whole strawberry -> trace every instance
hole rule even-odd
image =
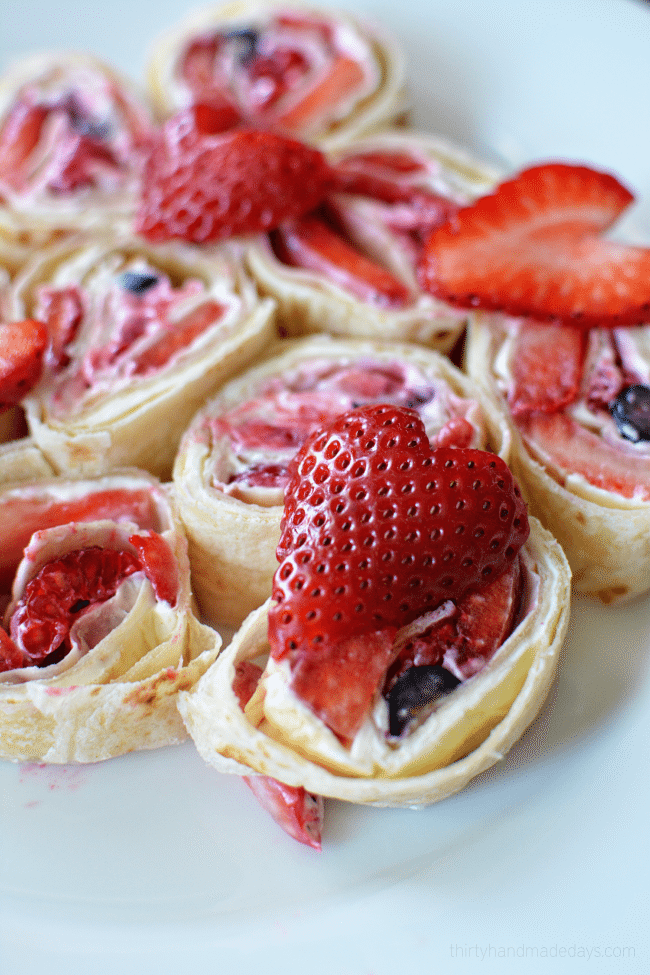
[[[242,128],[220,133],[208,105],[202,110],[187,111],[168,121],[152,149],[145,168],[141,204],[136,223],[137,231],[155,243],[177,238],[194,243],[218,241],[234,235],[260,232],[275,228],[281,221],[298,217],[317,206],[332,185],[330,169],[321,151],[300,142],[266,131]]]
[[[293,459],[283,518],[269,622],[269,638],[274,659],[289,656],[293,663],[320,656],[338,643],[350,645],[350,638],[382,630],[390,641],[390,633],[449,599],[457,599],[497,577],[514,559],[529,535],[526,508],[508,466],[496,455],[475,449],[442,448],[432,451],[422,420],[413,410],[381,404],[350,411],[310,437]]]

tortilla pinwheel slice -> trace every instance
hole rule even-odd
[[[195,416],[181,440],[172,475],[180,514],[187,531],[194,589],[205,617],[215,625],[237,625],[270,595],[273,575],[277,566],[275,552],[279,536],[288,463],[310,431],[357,404],[386,401],[414,407],[422,417],[432,442],[490,448],[506,457],[509,449],[508,430],[466,377],[445,358],[425,347],[400,343],[345,340],[321,335],[277,343],[263,362],[247,370],[223,386]]]
[[[512,440],[511,463],[531,509],[559,540],[571,565],[575,590],[609,603],[628,600],[650,589],[650,556],[647,540],[650,529],[650,429],[647,418],[650,401],[650,327],[579,330],[571,327],[496,316],[475,315],[469,330],[466,352],[467,371],[477,383],[481,383],[510,428]]]
[[[326,797],[380,806],[420,806],[439,801],[459,791],[474,777],[503,758],[538,714],[552,683],[569,619],[570,571],[560,546],[536,520],[531,518],[531,534],[519,556],[523,580],[523,594],[513,626],[493,656],[473,674],[451,682],[411,728],[396,736],[390,734],[389,702],[382,693],[351,742],[344,742],[293,692],[287,663],[268,663],[268,603],[249,616],[222,655],[190,693],[180,695],[179,708],[201,756],[219,771],[245,775],[256,772]],[[246,709],[240,705],[236,687],[252,667],[260,675],[257,690]],[[489,617],[489,601],[481,610]]]
[[[200,623],[193,612],[186,541],[167,489],[147,474],[132,469],[94,480],[41,479],[4,484],[0,490],[0,595],[2,610],[0,629],[0,754],[3,758],[58,763],[98,761],[133,750],[171,745],[186,738],[175,704],[179,689],[189,689],[215,659],[222,641],[216,632]]]
[[[330,194],[319,209],[299,219],[285,222],[267,236],[255,238],[247,250],[247,263],[262,292],[276,298],[280,324],[288,336],[322,331],[344,337],[418,342],[448,354],[467,325],[467,313],[433,297],[420,286],[418,266],[431,229],[450,218],[459,207],[486,193],[496,180],[496,171],[470,157],[466,152],[436,137],[406,130],[388,130],[356,141],[334,155],[336,192]]]
[[[258,356],[275,334],[272,301],[260,299],[237,258],[227,251],[200,250],[184,245],[151,246],[134,237],[73,237],[44,250],[18,275],[10,289],[10,315],[16,320],[32,317],[46,323],[51,338],[40,380],[23,401],[31,436],[57,472],[92,475],[123,466],[137,466],[165,479],[169,474],[180,436],[199,406],[215,388]]]
[[[238,0],[197,10],[153,44],[148,72],[150,92],[162,118],[196,103],[208,103],[222,111],[225,128],[240,122],[256,128],[272,129],[328,149],[344,145],[352,138],[402,119],[407,109],[404,56],[398,44],[377,26],[343,12],[282,0]]]
[[[111,226],[127,227],[131,221],[139,197],[142,163],[152,136],[154,123],[148,105],[132,83],[92,55],[75,52],[32,56],[12,65],[0,78],[0,233],[12,233],[33,247],[64,231],[104,230]]]

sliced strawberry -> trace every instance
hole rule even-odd
[[[160,369],[168,364],[174,355],[187,348],[210,327],[214,325],[224,313],[226,307],[214,301],[207,301],[175,323],[173,328],[158,336],[156,340],[132,358],[134,375],[143,375]]]
[[[24,178],[25,164],[40,138],[43,125],[48,115],[48,110],[40,105],[34,105],[26,101],[18,100],[10,110],[0,133],[0,170],[1,178],[14,188],[19,188]]]
[[[513,381],[508,396],[511,411],[514,416],[524,415],[532,411],[554,412],[574,401],[580,389],[585,352],[585,333],[575,328],[524,322],[517,330],[511,355],[513,366]]]
[[[0,625],[0,673],[17,669],[24,666],[24,655],[22,651],[18,649],[13,641],[4,629]]]
[[[431,191],[423,189],[399,178],[405,173],[409,174],[421,167],[413,160],[410,169],[406,169],[409,157],[397,152],[395,164],[390,166],[390,156],[386,154],[384,167],[367,160],[384,160],[383,156],[369,154],[347,157],[335,169],[336,191],[369,197],[390,204],[408,204],[417,214],[420,225],[430,230],[450,219],[458,211],[458,206],[449,199]]]
[[[47,288],[41,290],[39,305],[39,315],[46,324],[49,337],[49,346],[46,353],[46,362],[51,368],[58,369],[68,364],[69,358],[67,351],[69,345],[75,338],[83,317],[83,304],[79,288],[74,285],[62,288]]]
[[[307,792],[304,788],[286,785],[273,778],[259,775],[242,777],[262,806],[282,828],[286,832],[295,839],[320,851],[322,831],[324,819],[324,801],[322,797]],[[262,674],[262,668],[250,661],[242,661],[237,664],[233,688],[243,709],[253,694]]]
[[[178,598],[179,582],[179,574],[177,561],[170,547],[163,537],[155,532],[150,532],[146,535],[131,535],[129,541],[137,549],[140,565],[152,585],[157,598],[175,606]]]
[[[392,650],[375,632],[403,626],[447,600],[457,599],[497,577],[514,559],[529,533],[526,509],[509,470],[501,459],[484,451],[456,448],[431,449],[422,421],[414,411],[382,404],[351,411],[310,436],[292,461],[277,556],[280,563],[273,584],[274,603],[269,612],[269,639],[274,659],[289,657],[297,692],[310,699],[329,725],[343,737],[350,736],[344,712],[355,701],[356,689],[346,688],[345,671],[361,673],[362,693],[367,706],[377,685],[374,672],[363,677],[364,667],[371,671],[368,644],[374,642],[385,674]],[[328,661],[321,676],[319,661]]]
[[[323,198],[331,185],[330,168],[321,152],[300,142],[267,132],[243,129],[220,135],[202,134],[186,120],[180,126],[173,117],[166,125],[148,160],[137,226],[138,231],[153,242],[177,238],[196,243],[219,240],[238,234],[253,233],[271,229],[286,219],[291,220],[314,208]]]
[[[33,319],[4,324],[0,324],[0,410],[16,405],[31,389],[40,377],[44,356],[48,341],[48,332],[44,323]]]
[[[18,491],[15,496],[2,498],[2,525],[7,527],[0,527],[0,593],[8,591],[16,568],[31,537],[35,532],[59,525],[108,519],[113,521],[126,520],[134,522],[143,530],[151,529],[158,523],[152,492],[147,488],[127,490],[120,488],[90,492],[80,499],[57,500],[48,492],[41,496],[21,496]]]
[[[321,841],[324,817],[324,801],[322,797],[308,792],[302,787],[290,786],[270,777],[260,776],[243,776],[243,780],[247,784],[262,806],[289,836],[318,851],[322,849]]]
[[[375,262],[361,253],[322,220],[315,216],[308,216],[290,223],[285,221],[274,235],[273,243],[278,257],[286,263],[322,274],[361,300],[388,308],[401,308],[409,301],[409,291],[404,284]]]
[[[415,634],[402,648],[389,670],[383,693],[389,692],[397,679],[410,667],[443,665],[458,677],[464,679],[472,676],[489,661],[511,630],[519,603],[521,583],[521,570],[519,560],[515,560],[496,578],[477,591],[471,592],[462,598],[451,615],[443,615],[421,633]],[[423,617],[424,626],[428,617]]]
[[[393,640],[396,631],[393,626],[381,630],[331,642],[325,641],[318,654],[306,654],[298,657],[292,671],[292,687],[295,693],[344,742],[350,742],[359,729],[382,685],[388,668],[395,658],[396,652]]]
[[[273,123],[280,128],[292,132],[304,132],[324,115],[329,114],[332,105],[336,105],[363,82],[364,74],[358,62],[341,53],[334,59],[326,76],[316,85],[308,91],[298,104],[287,110],[273,115]]]
[[[11,617],[10,634],[15,644],[24,654],[26,664],[41,666],[56,662],[70,649],[69,634],[74,621],[88,606],[98,604],[113,596],[123,579],[140,569],[139,561],[130,553],[94,547],[72,552],[60,559],[47,563],[28,584]]]
[[[623,245],[601,237],[633,200],[632,194],[611,175],[581,166],[550,163],[529,168],[466,208],[430,235],[421,269],[421,284],[437,297],[463,308],[482,308],[543,320],[557,321],[586,328],[641,324],[650,318],[650,249]]]
[[[526,441],[544,464],[555,469],[561,484],[571,473],[581,475],[593,486],[625,497],[645,501],[650,501],[650,473],[646,457],[630,452],[623,452],[617,445],[611,444],[595,433],[585,428],[564,413],[547,414],[532,414],[517,421]]]

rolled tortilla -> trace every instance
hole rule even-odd
[[[12,233],[35,247],[58,233],[130,225],[139,194],[143,156],[152,135],[153,119],[144,99],[131,82],[92,55],[72,52],[34,55],[11,66],[0,79],[0,233]]]
[[[647,441],[634,444],[620,435],[608,410],[602,406],[595,411],[589,409],[583,392],[568,407],[546,416],[540,413],[531,425],[516,421],[509,408],[508,395],[512,365],[510,352],[512,340],[520,321],[476,314],[469,329],[466,350],[466,366],[470,376],[483,387],[509,427],[512,440],[511,465],[532,512],[554,533],[568,557],[576,590],[607,603],[626,601],[650,589],[650,452]],[[650,383],[650,356],[647,350],[648,326],[622,330],[614,333],[628,377],[636,372],[636,381]],[[600,342],[596,329],[589,340],[595,346]]]
[[[560,546],[535,519],[531,520],[531,536],[521,552],[526,585],[521,619],[486,666],[445,696],[430,716],[405,738],[391,741],[385,736],[385,701],[381,698],[349,746],[345,745],[297,698],[288,685],[286,668],[275,666],[262,677],[261,705],[252,711],[241,709],[233,685],[237,665],[244,661],[261,660],[268,653],[267,626],[268,603],[250,615],[226,650],[191,692],[179,695],[179,708],[201,756],[219,771],[245,775],[253,771],[324,796],[380,806],[420,806],[439,801],[462,789],[471,779],[500,760],[523,733],[540,710],[552,682],[569,619],[570,571]]]
[[[270,595],[283,507],[283,468],[310,430],[356,403],[390,401],[418,408],[432,440],[460,425],[466,446],[489,447],[507,460],[510,435],[496,413],[477,396],[476,388],[446,359],[430,349],[404,343],[357,341],[314,336],[297,340],[277,342],[263,362],[230,381],[197,413],[183,436],[174,465],[173,479],[179,510],[188,535],[193,584],[204,615],[215,625],[236,626]],[[259,427],[259,442],[237,444],[237,429],[252,430],[255,436]]]
[[[388,130],[357,140],[335,154],[332,160],[349,174],[359,173],[361,181],[348,192],[332,194],[318,218],[336,227],[336,236],[363,261],[370,260],[375,270],[351,283],[345,266],[330,266],[328,251],[305,253],[300,242],[300,222],[253,241],[246,251],[246,262],[261,291],[277,300],[279,323],[287,336],[324,332],[342,337],[419,342],[446,353],[452,349],[467,323],[467,312],[454,308],[424,292],[418,282],[419,257],[431,227],[453,209],[486,193],[498,178],[496,170],[472,158],[467,152],[437,137],[408,130]],[[382,274],[391,276],[382,284]]]
[[[404,56],[397,42],[378,27],[344,12],[283,0],[238,0],[197,10],[152,45],[148,74],[151,96],[162,118],[198,101],[227,105],[250,126],[272,128],[332,150],[359,135],[394,122],[406,113]]]
[[[34,657],[24,657],[23,665],[0,672],[0,755],[4,758],[58,763],[98,761],[133,750],[173,744],[187,737],[175,706],[178,690],[189,689],[215,659],[220,647],[220,636],[199,622],[193,613],[186,542],[168,490],[145,473],[131,470],[92,481],[69,481],[53,478],[4,485],[0,491],[0,553],[0,591],[3,595],[4,631],[19,641],[25,632],[21,608],[32,583],[44,566],[81,552],[105,550],[135,556],[139,550],[132,538],[153,540],[155,555],[140,560],[141,568],[121,580],[114,594],[94,605],[92,587],[77,591],[74,575],[69,584],[80,597],[81,610],[74,609],[68,650],[34,664]]]
[[[31,435],[57,472],[92,475],[122,466],[139,466],[164,479],[168,478],[180,436],[197,409],[217,386],[257,357],[275,334],[272,301],[261,301],[237,259],[226,250],[196,249],[186,245],[150,246],[136,237],[83,237],[70,238],[42,251],[16,278],[10,290],[10,314],[16,319],[31,317],[44,319],[57,339],[40,380],[23,402]]]

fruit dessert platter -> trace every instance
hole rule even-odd
[[[407,127],[404,62],[398,46],[381,31],[341,12],[273,1],[206,8],[152,43],[146,91],[85,55],[47,55],[10,68],[0,83],[0,400],[6,419],[0,431],[1,586],[0,714],[4,757],[52,762],[93,761],[191,738],[211,766],[242,776],[277,821],[299,841],[320,848],[325,796],[366,804],[420,806],[451,795],[503,756],[538,714],[553,679],[569,619],[572,569],[579,588],[608,602],[649,589],[648,525],[650,249],[611,241],[606,235],[633,197],[617,177],[582,164],[548,161],[508,175],[439,137]]]

